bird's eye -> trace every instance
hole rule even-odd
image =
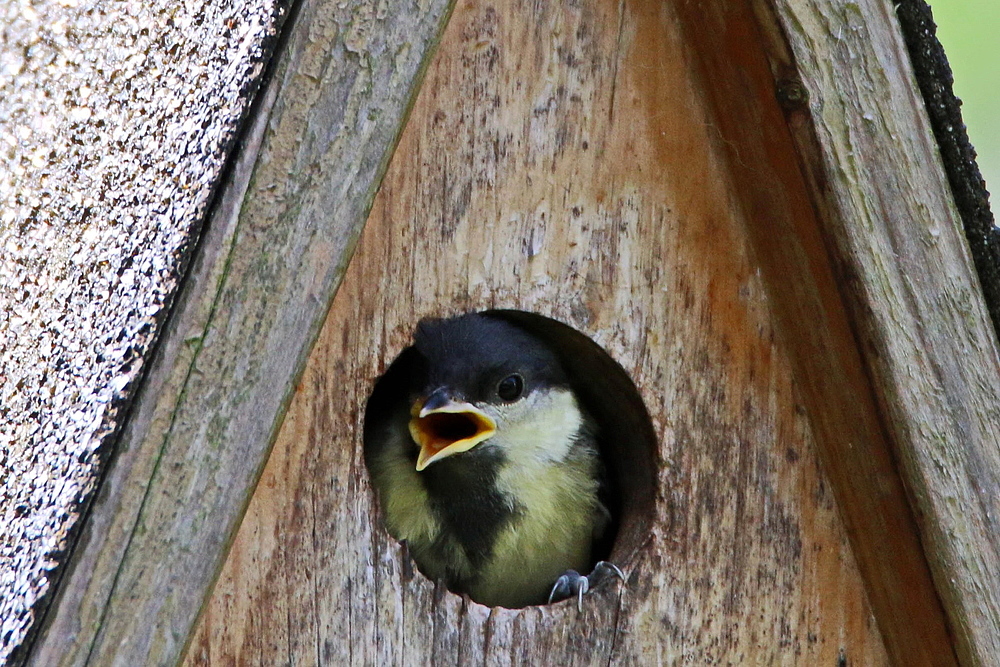
[[[510,402],[519,398],[523,392],[524,386],[523,380],[519,374],[513,374],[503,379],[497,386],[497,393],[500,398],[505,401]]]

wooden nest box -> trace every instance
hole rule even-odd
[[[293,17],[201,247],[123,437],[127,441],[87,519],[114,527],[128,505],[142,508],[130,543],[86,532],[64,580],[29,655],[36,664],[565,664],[989,665],[1000,652],[1000,355],[983,294],[893,7],[883,0],[715,0],[429,3],[376,8],[353,2],[349,11],[307,1]],[[361,423],[373,383],[409,341],[418,319],[491,309],[527,310],[566,323],[599,343],[631,376],[650,415],[655,450],[644,460],[654,487],[627,509],[611,558],[627,573],[627,584],[599,589],[584,602],[511,609],[485,607],[445,590],[411,568],[400,546],[383,528],[362,457]],[[198,323],[210,364],[169,347]],[[180,367],[187,369],[184,392],[163,390]]]

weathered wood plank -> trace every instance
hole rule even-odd
[[[710,6],[682,5],[688,35],[701,57],[700,62],[714,108],[716,125],[730,158],[732,177],[752,220],[747,228],[772,302],[780,335],[787,347],[825,470],[836,497],[890,657],[897,664],[954,664],[955,657],[944,614],[930,572],[915,522],[858,345],[835,278],[788,126],[776,101],[793,112],[803,104],[795,98],[802,88],[790,64],[770,72],[765,50],[781,48],[780,34],[775,35],[773,22],[759,30],[749,3],[720,3]],[[760,105],[758,100],[772,100],[770,105]]]
[[[775,0],[774,68],[795,67],[809,101],[789,115],[838,276],[914,508],[926,553],[964,665],[991,665],[1000,653],[1000,355],[962,229],[890,2],[867,0],[845,4],[806,0]]]
[[[277,28],[282,3],[270,0],[177,3],[169,0],[107,3],[89,0],[42,0],[0,5],[0,255],[0,664],[22,660],[24,643],[45,610],[87,506],[149,358],[226,161],[227,150],[248,107]]]
[[[170,664],[177,660],[218,570],[268,451],[276,427],[341,276],[403,122],[423,65],[448,9],[448,3],[303,3],[231,178],[227,183],[151,374],[138,399],[118,457],[93,508],[93,515],[46,631],[31,656],[33,664]]]
[[[925,106],[958,211],[962,219],[966,237],[982,290],[987,309],[990,313],[995,332],[1000,332],[1000,228],[990,207],[990,195],[977,162],[976,148],[971,144],[962,115],[962,102],[954,93],[952,71],[943,47],[938,38],[931,6],[924,0],[903,0],[894,4],[895,14],[899,20],[916,80],[925,102]]]
[[[266,663],[387,664],[670,664],[683,661],[730,664],[883,664],[889,663],[816,444],[788,346],[776,333],[773,305],[760,273],[749,227],[771,222],[793,230],[797,214],[811,215],[801,180],[788,182],[787,163],[776,170],[774,210],[749,207],[705,95],[707,85],[673,4],[639,0],[542,3],[505,1],[458,5],[389,170],[187,658],[189,665]],[[520,610],[488,609],[436,588],[420,574],[410,577],[398,546],[380,529],[361,455],[361,413],[374,379],[403,347],[420,316],[499,307],[523,308],[553,315],[592,335],[633,375],[650,409],[659,441],[657,478],[660,488],[645,544],[620,545],[615,557],[630,576],[627,590],[598,592],[580,616],[572,603]],[[827,340],[850,346],[824,316],[817,318]],[[793,157],[788,132],[775,138]]]

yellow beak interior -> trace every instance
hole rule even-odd
[[[421,447],[415,470],[421,471],[433,462],[468,450],[492,436],[496,430],[496,424],[493,419],[471,404],[456,402],[450,402],[444,406],[427,412],[415,406],[414,414],[409,423],[409,428],[412,438]]]

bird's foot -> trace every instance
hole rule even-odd
[[[578,604],[578,611],[582,611],[583,596],[590,590],[600,585],[610,578],[615,577],[619,578],[622,582],[626,581],[624,574],[616,565],[606,561],[599,561],[589,575],[584,576],[574,570],[568,570],[556,580],[549,597],[549,604],[576,596]]]

